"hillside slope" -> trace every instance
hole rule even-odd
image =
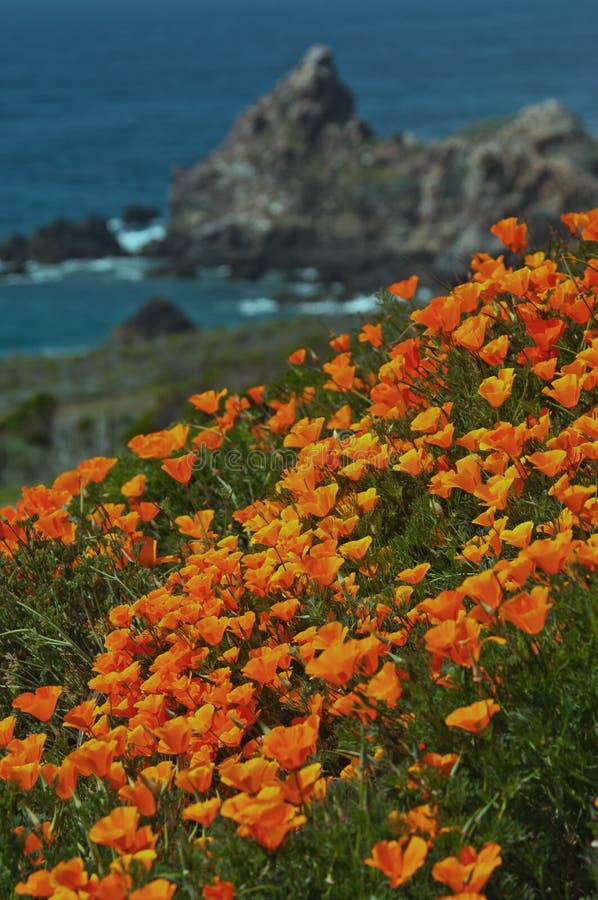
[[[17,505],[0,509],[0,807],[6,838],[0,846],[0,895],[131,900],[250,897],[377,898],[399,895],[412,898],[588,898],[595,896],[597,632],[594,603],[597,592],[598,337],[594,323],[598,290],[598,209],[564,218],[581,240],[528,252],[525,225],[506,219],[493,230],[515,255],[510,266],[502,256],[475,255],[470,279],[407,316],[404,303],[415,292],[416,276],[391,285],[377,319],[331,339],[332,358],[320,365],[306,347],[292,353],[286,379],[275,388],[257,385],[240,395],[224,390],[195,392],[181,424],[133,437],[120,458],[95,457],[60,475],[50,487],[25,488]]]

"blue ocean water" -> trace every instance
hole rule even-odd
[[[14,230],[28,231],[59,216],[80,217],[93,211],[112,218],[131,202],[143,202],[167,210],[169,180],[173,167],[188,165],[220,143],[235,116],[285,74],[313,42],[332,46],[341,76],[354,89],[359,113],[382,135],[405,129],[424,139],[437,138],[479,118],[512,114],[526,104],[554,96],[579,113],[591,131],[598,131],[595,65],[598,17],[594,0],[482,3],[476,0],[326,0],[129,0],[0,0],[0,237]],[[0,280],[0,353],[79,347],[102,341],[110,329],[153,293],[167,293],[204,326],[241,321],[247,314],[271,315],[277,312],[261,285],[222,282],[212,276],[197,282],[139,281],[141,269],[131,264],[36,271],[35,278]]]

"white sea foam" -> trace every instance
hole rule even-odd
[[[150,261],[140,257],[106,257],[92,260],[82,259],[67,260],[57,264],[48,265],[32,262],[27,264],[27,273],[7,276],[0,281],[4,285],[19,285],[29,281],[38,284],[57,282],[80,273],[91,273],[99,275],[110,275],[119,280],[132,281],[139,281],[143,279],[150,265]]]
[[[43,283],[59,281],[64,277],[64,273],[62,269],[62,265],[43,265],[35,263],[30,263],[27,268],[27,274],[24,276],[35,283]]]
[[[297,312],[304,315],[325,315],[334,314],[342,310],[343,304],[339,301],[329,299],[325,300],[306,301],[299,303],[296,307]]]
[[[118,241],[122,249],[129,253],[138,253],[141,249],[154,240],[160,240],[164,238],[166,231],[162,222],[156,220],[144,227],[140,228],[131,228],[124,225],[122,219],[114,217],[108,221],[108,226]]]
[[[113,262],[112,270],[116,278],[127,281],[141,281],[144,277],[150,265],[150,261],[139,257],[130,257],[128,258],[116,258]]]
[[[378,302],[375,296],[371,295],[361,295],[350,299],[341,304],[345,311],[349,313],[368,313],[373,311],[378,307]]]
[[[377,301],[374,296],[364,296],[355,297],[345,301],[332,299],[312,301],[305,301],[298,304],[297,311],[303,314],[310,315],[351,314],[368,313],[376,309]]]
[[[252,316],[261,315],[278,311],[279,305],[274,299],[266,297],[248,298],[240,301],[237,306],[240,313],[245,316]]]
[[[319,289],[317,284],[304,281],[299,282],[293,282],[289,284],[289,289],[298,297],[312,297],[318,293]]]

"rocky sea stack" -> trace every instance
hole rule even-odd
[[[192,275],[203,266],[229,265],[235,274],[252,277],[270,269],[317,268],[324,281],[341,281],[351,289],[373,289],[415,270],[448,280],[464,273],[472,251],[497,248],[487,229],[502,216],[526,215],[534,238],[541,238],[563,210],[598,204],[598,141],[587,133],[577,117],[553,99],[527,108],[508,121],[483,123],[429,145],[405,133],[378,139],[356,114],[352,94],[336,74],[331,50],[315,45],[287,77],[237,119],[224,143],[205,159],[175,175],[171,191],[170,219],[166,239],[159,252],[166,254],[170,271]]]

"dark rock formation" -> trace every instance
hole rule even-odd
[[[0,274],[21,274],[25,273],[28,256],[28,242],[25,237],[17,233],[13,233],[0,242]]]
[[[355,114],[351,94],[336,76],[331,51],[324,47],[312,47],[297,68],[237,120],[223,145],[193,167],[176,173],[171,192],[171,217],[162,250],[171,271],[189,275],[203,266],[230,265],[235,275],[256,276],[268,269],[318,268],[324,280],[340,281],[353,290],[371,290],[414,271],[448,279],[463,273],[474,250],[495,250],[498,242],[487,233],[490,225],[504,216],[525,214],[535,237],[557,222],[561,212],[598,204],[598,141],[589,135],[575,116],[554,100],[524,109],[515,118],[499,123],[483,123],[433,144],[423,144],[407,134],[378,140]]]
[[[44,264],[54,264],[70,259],[91,259],[109,256],[123,256],[123,251],[118,242],[108,227],[105,219],[97,216],[90,216],[80,221],[72,221],[65,219],[59,219],[34,231],[29,237],[17,234],[11,235],[0,243],[0,260],[12,266],[16,264],[23,265],[29,260]]]
[[[166,298],[154,297],[149,300],[129,319],[114,329],[109,339],[112,344],[127,344],[138,341],[149,341],[167,335],[194,330],[196,326],[179,309],[173,302]]]
[[[122,220],[125,225],[136,228],[144,227],[160,217],[160,212],[157,208],[140,204],[132,204],[125,208],[122,214]]]

